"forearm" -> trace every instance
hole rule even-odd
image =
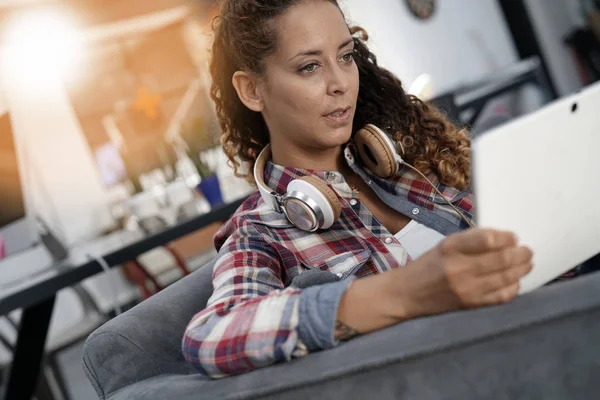
[[[349,338],[356,334],[369,333],[414,318],[433,315],[457,310],[506,303],[517,295],[519,286],[518,281],[531,270],[533,253],[527,247],[519,246],[517,239],[512,233],[485,229],[473,229],[451,235],[436,247],[404,267],[356,281],[341,298],[337,316],[339,323],[336,336],[341,339]]]
[[[401,270],[384,273],[354,281],[341,298],[337,313],[337,323],[335,329],[335,337],[339,340],[347,340],[359,334],[365,334],[385,328],[408,319],[408,313],[404,310],[402,297],[397,294],[403,290],[397,286],[402,280],[395,277]]]
[[[303,356],[310,352],[334,347],[340,342],[332,336],[340,300],[351,281],[340,281],[299,290],[290,288],[254,298],[244,299],[232,297],[218,302],[195,316],[186,329],[183,346],[183,351],[186,359],[205,375],[215,378],[238,374],[279,362]]]
[[[250,299],[231,298],[215,303],[194,317],[186,329],[183,344],[183,352],[186,359],[203,374],[213,378],[218,378],[241,373],[306,354],[305,346],[298,340],[297,332],[300,291],[289,289]]]

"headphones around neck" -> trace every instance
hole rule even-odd
[[[264,182],[264,171],[271,154],[270,143],[260,153],[254,165],[254,177],[259,191],[264,201],[276,211],[284,213],[289,221],[299,229],[310,232],[331,227],[341,214],[341,206],[337,195],[325,182],[315,176],[305,176],[291,181],[286,188],[286,193],[281,195],[270,189]],[[361,160],[374,175],[384,179],[391,177],[398,173],[401,165],[406,165],[423,176],[466,223],[472,226],[470,222],[431,182],[425,175],[408,164],[404,162],[391,138],[375,125],[368,124],[356,133],[354,142]],[[400,152],[404,154],[403,146],[399,142]]]

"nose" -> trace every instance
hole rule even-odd
[[[345,94],[349,90],[350,80],[349,72],[340,67],[342,66],[336,65],[334,67],[330,68],[328,76],[327,94],[331,96],[336,96]]]

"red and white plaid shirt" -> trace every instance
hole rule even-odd
[[[215,236],[215,245],[218,252],[213,274],[214,292],[206,308],[193,317],[186,330],[183,342],[183,352],[186,359],[205,375],[215,378],[241,373],[338,345],[332,335],[339,301],[351,280],[388,271],[402,266],[411,261],[401,244],[367,209],[338,172],[291,169],[268,163],[265,173],[265,182],[272,189],[283,195],[289,182],[304,175],[314,175],[326,182],[339,196],[342,207],[341,216],[330,229],[309,233],[295,228],[284,215],[268,207],[257,192],[247,199]],[[393,179],[383,180],[368,174],[360,164],[347,156],[350,166],[370,183],[375,192],[390,205],[419,222],[445,235],[468,227],[434,190],[432,186],[411,170],[404,168]],[[430,179],[467,218],[472,218],[472,194],[439,184],[435,176]],[[297,276],[321,271],[336,279],[332,282],[301,289],[292,282]]]

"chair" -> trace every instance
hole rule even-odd
[[[583,274],[587,274],[591,273],[598,272],[600,271],[600,254],[599,254],[584,262],[581,266],[581,270],[579,271]]]
[[[1,235],[0,236],[0,260],[1,260],[6,257],[6,251],[3,239]]]
[[[216,222],[165,245],[157,248],[123,264],[124,273],[127,279],[138,286],[144,300],[164,289],[175,281],[187,276],[191,273],[191,268],[187,265],[189,261],[205,254],[214,253],[212,245],[212,239],[221,226],[222,222]],[[140,225],[147,235],[153,232],[142,223],[145,221],[140,221]],[[167,226],[165,221],[153,223],[160,228]]]
[[[61,352],[85,339],[88,335],[109,320],[108,316],[102,313],[88,291],[80,284],[71,287],[81,305],[83,318],[74,325],[55,333],[51,331],[47,339],[45,357],[45,365],[42,371],[36,396],[40,400],[53,400],[54,398],[51,381],[55,382],[61,398],[66,400],[70,399],[69,393],[64,376],[60,367],[58,358]],[[11,353],[13,352],[19,327],[19,319],[13,314],[0,318],[8,323],[3,325],[12,331],[10,337],[0,331],[0,344]]]
[[[133,260],[128,261],[123,264],[123,268],[125,276],[128,280],[137,285],[142,295],[143,299],[147,299],[156,293],[164,289],[170,282],[164,284],[160,282],[160,275],[168,272],[173,269],[177,269],[181,274],[184,277],[190,274],[188,267],[180,254],[170,245],[165,245],[158,249],[152,250],[155,252],[161,250],[168,254],[173,261],[168,265],[160,265],[157,271],[156,268],[149,268],[139,257]]]

